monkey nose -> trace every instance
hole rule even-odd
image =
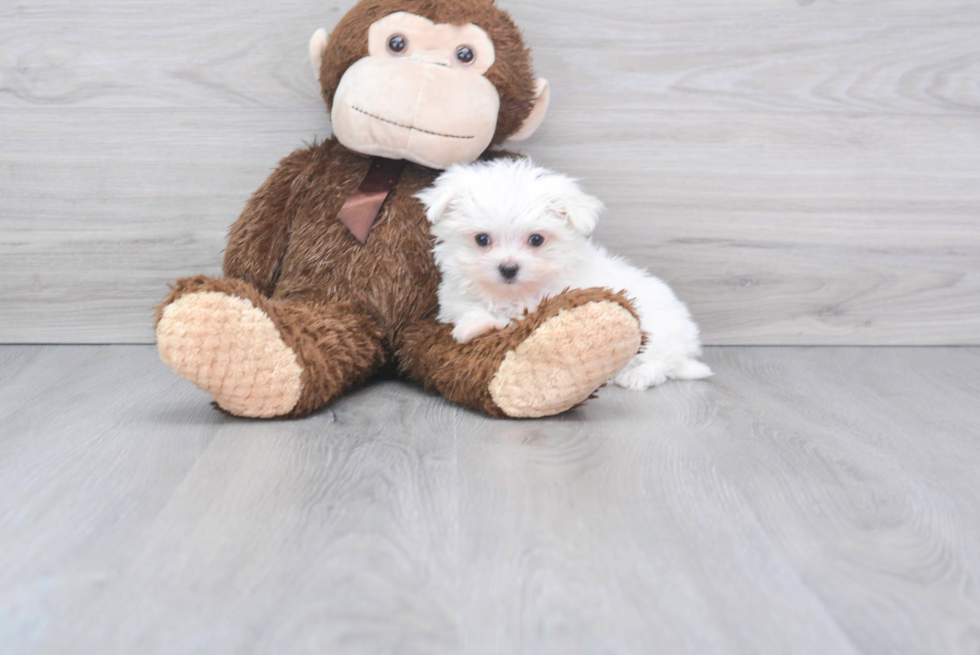
[[[438,50],[417,50],[411,54],[410,59],[425,64],[432,64],[447,67],[452,67],[452,61],[446,53]]]
[[[512,282],[516,276],[519,270],[519,266],[515,264],[501,264],[498,269],[502,278],[507,282]]]

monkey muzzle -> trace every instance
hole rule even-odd
[[[358,61],[344,73],[334,97],[331,115],[334,135],[348,149],[365,155],[408,160],[434,169],[445,169],[454,164],[474,162],[489,146],[494,136],[500,104],[499,94],[493,84],[483,75],[423,57],[394,58],[369,56]]]

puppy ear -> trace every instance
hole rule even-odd
[[[568,222],[571,227],[584,236],[589,236],[595,229],[599,216],[604,209],[604,205],[601,200],[586,193],[573,184],[571,189],[558,198],[557,203],[558,211]]]
[[[435,185],[424,190],[414,196],[423,203],[426,209],[426,216],[430,223],[435,224],[445,216],[450,210],[454,202],[459,199],[459,194],[453,186],[448,184],[439,184],[438,181]]]

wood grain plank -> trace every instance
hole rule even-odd
[[[601,112],[609,109],[879,113],[976,114],[980,109],[980,91],[975,84],[980,62],[975,45],[980,36],[980,6],[965,1],[841,2],[710,1],[651,3],[641,0],[598,3],[539,0],[504,3],[533,45],[537,69],[552,81],[555,107]],[[232,7],[220,2],[109,0],[82,3],[48,0],[0,8],[0,107],[67,106],[112,107],[320,107],[307,58],[306,42],[317,27],[332,28],[354,1],[320,4],[291,0],[273,5],[256,0],[243,0]]]
[[[974,472],[980,411],[973,399],[980,387],[970,368],[979,363],[977,350],[803,349],[721,348],[707,354],[718,376],[708,384],[673,384],[646,395],[611,389],[579,411],[547,422],[487,422],[475,438],[460,442],[462,550],[467,566],[464,587],[469,589],[462,626],[468,643],[481,644],[475,652],[552,653],[622,652],[723,653],[835,652],[966,653],[976,645],[980,600],[972,591],[980,555],[976,538],[980,525]],[[942,599],[959,598],[952,608]]]
[[[108,112],[80,111],[70,124],[62,122],[58,112],[19,113],[16,118],[0,111],[0,123],[13,133],[0,157],[0,279],[0,342],[124,343],[152,341],[152,311],[176,277],[201,273],[219,275],[227,231],[249,197],[283,156],[315,138],[318,130],[330,134],[324,111],[284,112],[272,120],[264,110],[212,111],[122,110]]]
[[[558,110],[526,150],[539,161],[580,176],[586,189],[604,199],[610,207],[597,232],[597,239],[665,278],[692,307],[708,344],[980,344],[980,134],[969,117],[878,117],[742,114],[722,120],[715,114],[618,112],[614,117]],[[71,123],[61,122],[59,110],[0,112],[0,128],[11,134],[0,156],[0,290],[0,342],[151,342],[151,309],[177,276],[218,272],[227,228],[276,161],[306,140],[330,134],[323,111],[187,110],[79,110]],[[568,132],[583,135],[573,143],[560,137]]]
[[[456,485],[452,432],[429,425],[452,426],[460,415],[394,382],[371,389],[369,403],[357,392],[308,421],[264,422],[231,419],[213,410],[204,394],[165,369],[150,347],[0,349],[20,371],[0,378],[0,559],[0,652],[103,653],[111,650],[184,653],[329,652],[342,645],[344,653],[456,653],[454,516]]]
[[[709,382],[669,384],[645,393],[605,388],[597,399],[561,417],[535,421],[490,421],[399,381],[379,381],[353,392],[324,411],[300,421],[235,420],[210,408],[205,395],[163,367],[151,346],[66,347],[0,346],[0,561],[0,650],[6,654],[138,652],[227,653],[708,653],[972,653],[980,636],[980,491],[974,481],[980,454],[980,348],[711,348],[705,356],[718,374]]]
[[[978,258],[980,134],[977,130],[980,17],[976,3],[946,1],[775,3],[768,0],[701,0],[682,4],[621,0],[600,5],[539,0],[509,6],[556,90],[551,117],[525,150],[542,162],[574,173],[611,207],[597,234],[605,243],[666,278],[692,307],[709,344],[980,344]],[[305,43],[312,26],[332,26],[352,3],[270,5],[247,0],[232,11],[222,3],[167,0],[148,7],[133,0],[103,0],[82,4],[42,0],[0,8],[0,342],[146,343],[152,340],[149,314],[170,281],[184,274],[217,273],[227,227],[278,158],[330,130],[306,60]]]
[[[609,207],[595,238],[663,277],[691,307],[708,344],[808,344],[927,345],[980,343],[980,157],[980,135],[969,118],[794,116],[767,114],[615,114],[615,120],[579,112],[557,112],[529,151],[540,162],[578,175],[587,189],[604,199]],[[573,143],[549,139],[551,131],[590,135]]]
[[[980,522],[973,510],[980,500],[973,480],[980,410],[973,400],[980,388],[967,369],[978,364],[977,350],[811,350],[800,351],[791,364],[774,351],[748,351],[753,357],[736,357],[724,388],[735,404],[728,414],[728,426],[746,437],[732,444],[730,433],[708,432],[705,449],[725,454],[714,460],[719,475],[737,483],[759,521],[805,581],[820,596],[840,626],[866,652],[968,652],[977,645],[980,599],[968,591],[963,603],[949,608],[935,599],[975,584]],[[761,415],[755,390],[762,379],[777,380],[766,395],[767,410]],[[941,409],[933,403],[940,395],[948,400]]]
[[[907,2],[775,2],[767,0],[651,3],[644,0],[620,0],[608,3],[540,1],[512,6],[513,14],[526,31],[540,69],[557,80],[553,100],[558,107],[601,112],[611,108],[650,111],[734,111],[963,114],[975,115],[980,108],[980,91],[973,81],[980,72],[980,57],[974,45],[980,37],[980,9],[973,3],[918,0]]]

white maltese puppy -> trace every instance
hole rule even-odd
[[[697,328],[686,307],[663,281],[607,251],[589,239],[604,205],[599,200],[584,193],[570,177],[538,167],[528,160],[501,159],[451,167],[417,197],[424,203],[435,241],[434,258],[441,272],[438,321],[454,324],[453,337],[463,343],[508,325],[536,308],[542,299],[569,289],[599,287],[625,291],[633,300],[647,341],[645,346],[611,382],[623,387],[640,390],[674,379],[697,380],[712,375],[711,368],[697,359],[701,351]]]

